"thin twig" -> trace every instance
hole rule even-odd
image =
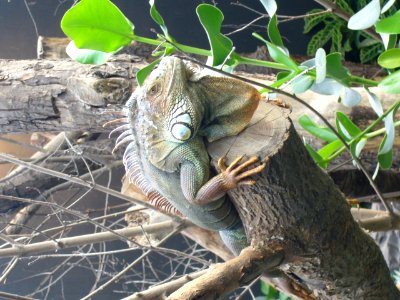
[[[3,284],[9,274],[14,268],[18,262],[19,258],[17,257],[13,257],[12,259],[4,270],[3,273],[0,278],[0,284]]]
[[[202,270],[200,271],[194,272],[190,274],[187,274],[177,279],[160,284],[155,285],[151,287],[144,291],[135,293],[132,295],[120,300],[147,300],[156,299],[162,295],[167,295],[176,290],[188,282],[201,276],[209,270]]]
[[[262,19],[266,18],[266,16],[260,16],[256,18],[245,25],[231,32],[225,34],[225,36],[229,36],[244,30],[249,27],[253,24]]]
[[[55,203],[50,202],[46,202],[35,200],[3,195],[2,198],[14,201],[17,201],[31,203],[35,203],[40,204],[59,209],[70,214],[87,221],[87,222],[98,226],[107,232],[102,232],[104,233],[108,232],[114,235],[119,237],[121,240],[125,241],[129,241],[139,246],[143,246],[142,245],[138,245],[136,242],[131,240],[125,236],[116,231],[93,220],[87,216],[79,212],[74,210],[68,209]],[[56,246],[59,242],[55,239],[53,239],[52,244],[56,244]],[[57,245],[62,248],[63,244]],[[178,222],[182,222],[180,218]],[[20,224],[17,225],[21,226]],[[42,232],[39,233],[43,234]]]
[[[76,177],[71,176],[57,171],[52,170],[27,162],[22,161],[10,155],[4,153],[0,153],[0,159],[16,164],[20,165],[35,171],[47,174],[51,176],[57,177],[76,184],[87,187],[87,188],[99,191],[133,203],[141,205],[154,210],[156,208],[148,203],[145,196],[141,194],[133,192],[129,193],[135,197],[135,198],[125,195],[117,191],[98,184],[96,183],[94,184]],[[175,215],[170,215],[163,211],[159,212],[171,217],[178,221],[182,219]]]
[[[111,232],[103,232],[93,233],[71,237],[61,238],[54,241],[45,241],[24,245],[20,245],[17,247],[13,247],[2,249],[0,249],[0,257],[29,255],[34,253],[38,253],[52,251],[56,251],[60,249],[64,249],[83,245],[116,240],[116,233],[118,237],[122,236],[125,238],[130,238],[142,234],[146,232],[150,234],[168,230],[172,230],[178,226],[174,221],[165,221],[158,223],[149,225],[132,227],[114,230]],[[183,228],[189,224],[186,222],[179,226],[179,228]]]
[[[1,291],[0,292],[0,296],[2,299],[9,300],[35,300],[34,298],[28,297],[23,296],[9,293]]]
[[[87,295],[80,300],[87,300],[99,292],[103,290],[123,276],[124,274],[132,268],[139,262],[153,251],[153,249],[149,249],[134,261],[117,274],[112,278],[102,285],[95,290],[91,292]],[[157,246],[162,244],[164,242],[183,229],[183,227],[182,226],[178,226],[175,230],[171,232],[166,236],[158,243],[157,242]]]

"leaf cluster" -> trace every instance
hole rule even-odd
[[[318,49],[330,44],[330,52],[339,52],[343,55],[357,48],[359,54],[360,62],[365,63],[373,62],[385,49],[383,44],[373,38],[366,33],[359,30],[355,31],[351,30],[347,27],[347,22],[332,12],[321,9],[313,9],[309,11],[304,19],[304,33],[309,33],[313,30],[316,31],[311,38],[308,44],[307,51],[307,55],[314,56]],[[359,10],[367,5],[367,0],[359,0],[355,1],[347,0],[338,0],[334,3],[347,14],[353,15],[355,11]],[[393,4],[383,15],[390,16],[396,12],[396,5]]]

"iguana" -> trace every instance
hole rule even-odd
[[[177,57],[165,57],[144,81],[143,85],[136,89],[126,104],[126,117],[120,120],[127,122],[112,131],[122,131],[116,142],[116,147],[129,142],[124,154],[123,160],[129,180],[141,188],[155,206],[184,216],[200,227],[211,230],[219,231],[224,242],[235,255],[247,245],[246,235],[236,209],[225,195],[226,191],[243,184],[250,185],[256,183],[248,177],[264,170],[265,164],[252,167],[257,161],[257,157],[252,157],[243,162],[243,156],[236,159],[227,167],[222,157],[218,162],[221,173],[210,178],[210,161],[205,144],[205,139],[211,142],[227,136],[236,135],[246,127],[258,105],[261,97],[255,88],[236,79],[204,75]]]

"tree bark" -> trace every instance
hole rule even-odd
[[[350,214],[350,207],[327,174],[318,167],[309,156],[286,113],[266,104],[258,110],[250,126],[238,136],[217,141],[208,147],[214,162],[225,153],[228,161],[244,153],[249,156],[256,155],[268,164],[265,171],[257,177],[257,184],[251,187],[245,186],[229,191],[229,196],[236,207],[244,224],[252,247],[270,252],[281,248],[285,253],[285,263],[279,268],[289,276],[307,284],[315,296],[322,299],[399,299],[400,295],[391,278],[387,266],[379,249],[372,239],[359,227]]]
[[[0,60],[0,132],[4,133],[11,132],[60,131],[80,131],[89,130],[93,132],[105,131],[101,125],[115,118],[110,112],[115,111],[119,112],[135,87],[134,73],[143,65],[142,59],[125,56],[117,56],[119,57],[101,66],[83,65],[67,60]]]

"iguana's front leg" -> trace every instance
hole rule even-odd
[[[251,176],[260,173],[265,167],[265,163],[253,168],[246,170],[245,169],[258,161],[258,158],[254,156],[242,163],[241,162],[244,156],[240,156],[233,161],[229,166],[225,166],[224,158],[220,158],[218,161],[218,165],[222,173],[220,173],[210,179],[198,189],[196,186],[196,169],[193,164],[183,164],[181,167],[181,186],[184,196],[190,202],[199,205],[207,204],[220,198],[228,191],[240,185],[254,185],[256,181],[248,178]]]

